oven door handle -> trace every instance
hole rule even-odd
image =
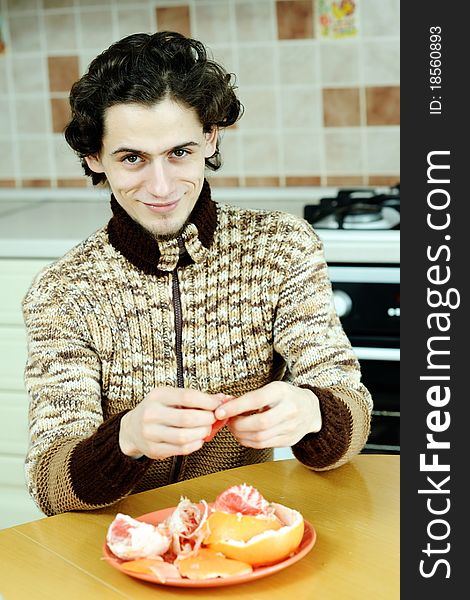
[[[396,348],[385,348],[363,347],[358,347],[354,346],[353,349],[356,355],[359,360],[375,360],[396,361],[400,361],[400,349]]]

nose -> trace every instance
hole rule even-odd
[[[171,173],[171,167],[160,160],[155,160],[150,166],[146,183],[146,187],[148,192],[158,199],[169,198],[174,190],[174,179]]]

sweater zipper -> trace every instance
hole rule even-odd
[[[177,369],[177,385],[179,389],[184,387],[183,367],[182,344],[182,312],[181,297],[177,270],[176,267],[172,273],[172,298],[175,322],[175,349]],[[180,474],[184,457],[180,455],[173,457],[172,466],[170,474],[170,483],[177,482]],[[178,242],[180,249],[184,241],[178,237]]]

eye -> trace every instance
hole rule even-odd
[[[143,160],[136,154],[132,154],[130,155],[124,156],[121,161],[127,164],[133,164],[131,165],[137,164]]]
[[[182,148],[178,148],[173,151],[173,155],[178,158],[182,158],[190,154],[190,152],[186,149]]]

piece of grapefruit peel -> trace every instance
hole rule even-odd
[[[229,419],[227,418],[220,420],[216,420],[212,425],[210,433],[204,438],[204,442],[208,442],[212,440],[221,428],[225,426]],[[221,393],[216,395],[220,397],[221,403],[222,405],[229,400],[234,398],[234,396],[229,395]]]
[[[115,556],[123,561],[120,568],[131,573],[144,573],[154,575],[163,583],[168,579],[183,578],[199,580],[230,577],[249,574],[257,567],[275,564],[293,555],[301,543],[304,531],[304,519],[298,511],[277,503],[267,501],[255,487],[245,484],[230,487],[221,493],[210,507],[204,499],[198,505],[183,497],[167,519],[155,526],[118,513],[109,528],[106,539],[108,547]]]

